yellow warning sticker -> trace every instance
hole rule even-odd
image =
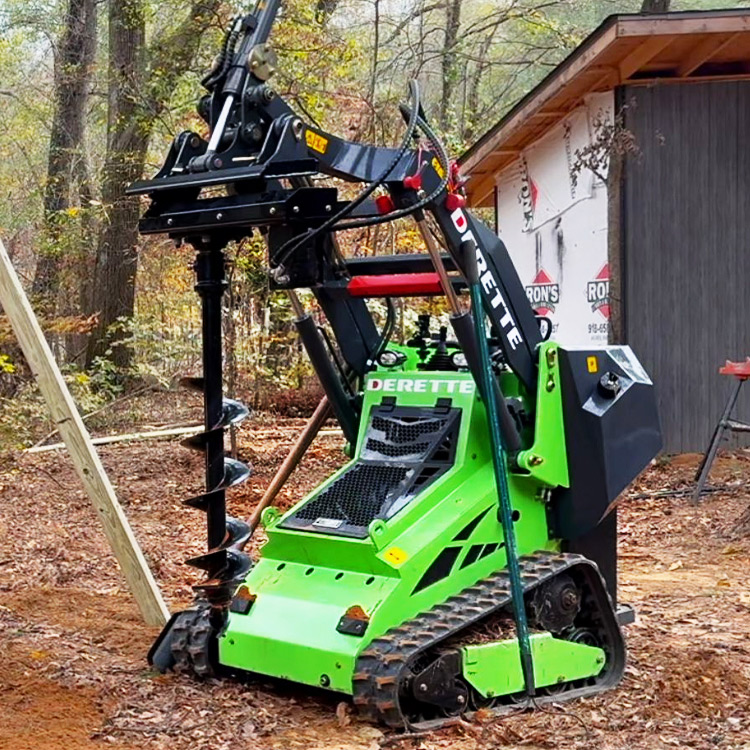
[[[588,373],[597,373],[599,368],[598,367],[598,360],[596,356],[588,356],[587,361]]]
[[[329,141],[324,137],[310,130],[306,130],[306,143],[309,148],[322,154],[326,153]]]
[[[441,180],[445,177],[445,172],[437,157],[433,157],[431,164],[433,168]]]
[[[384,552],[384,560],[395,567],[398,567],[408,560],[409,555],[403,550],[397,547],[393,547]]]

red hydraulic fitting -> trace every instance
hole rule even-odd
[[[445,202],[445,207],[448,211],[452,212],[460,208],[464,208],[467,202],[465,197],[455,193],[451,193],[446,197]]]
[[[403,183],[405,188],[408,189],[418,191],[422,189],[422,177],[420,173],[415,174],[415,175],[404,178]]]
[[[382,195],[377,197],[375,201],[378,211],[382,215],[384,215],[393,212],[395,209],[395,205],[392,199],[389,195]]]
[[[460,176],[460,168],[457,162],[451,162],[450,174],[449,189],[456,191],[462,191],[467,182],[468,181]]]

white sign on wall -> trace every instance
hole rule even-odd
[[[499,176],[497,209],[499,234],[506,245],[531,302],[537,312],[550,318],[553,324],[553,337],[561,343],[570,346],[607,344],[609,335],[609,297],[607,197],[606,185],[602,180],[606,172],[596,175],[586,167],[579,170],[577,153],[596,139],[597,123],[613,121],[614,101],[613,92],[591,96],[586,103],[523,153],[517,161]]]

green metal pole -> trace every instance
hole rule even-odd
[[[475,243],[468,240],[461,245],[469,288],[476,336],[479,352],[481,381],[478,385],[485,402],[489,425],[493,464],[499,500],[499,515],[504,535],[515,624],[519,647],[522,671],[527,695],[533,697],[535,693],[532,653],[524,600],[524,591],[512,515],[512,509],[507,478],[507,463],[500,425],[499,405],[496,400],[493,383],[495,379],[485,329],[485,316],[479,279]]]

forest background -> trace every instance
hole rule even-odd
[[[135,389],[169,387],[175,378],[200,371],[199,299],[193,290],[192,251],[162,238],[141,239],[136,232],[143,201],[123,195],[126,184],[158,170],[174,136],[185,129],[204,129],[194,109],[201,93],[200,79],[212,63],[229,20],[243,8],[243,3],[201,0],[0,0],[0,101],[5,124],[0,143],[0,232],[82,411],[91,412]],[[389,146],[400,140],[403,126],[397,107],[411,78],[419,79],[428,114],[456,157],[612,13],[738,7],[743,3],[696,0],[407,0],[286,0],[271,39],[280,59],[273,86],[303,118],[343,137]],[[287,297],[269,292],[264,245],[258,238],[252,238],[231,249],[225,323],[229,352],[227,366],[230,391],[239,391],[253,406],[291,412],[310,409],[317,394],[295,332]],[[9,448],[27,444],[45,430],[46,412],[5,318],[0,315],[0,444]],[[406,222],[382,228],[348,232],[343,238],[344,254],[354,256],[414,251],[418,235]],[[399,335],[406,336],[426,304],[401,310]]]

